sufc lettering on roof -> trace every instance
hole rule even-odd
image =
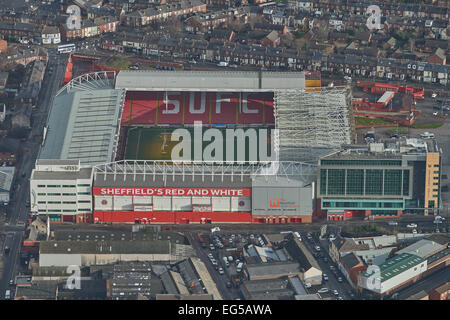
[[[119,195],[156,196],[206,196],[229,197],[247,197],[251,196],[251,189],[227,189],[205,188],[106,188],[108,187],[102,188],[96,187],[98,188],[94,188],[94,195]]]

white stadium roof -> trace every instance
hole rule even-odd
[[[135,71],[125,71],[121,70],[116,78],[115,88],[138,91],[155,90],[165,91],[170,90],[231,91],[269,91],[287,89],[305,89],[305,76],[304,72],[254,72],[232,71],[159,71],[155,70]]]
[[[59,91],[53,102],[48,121],[44,143],[39,155],[39,159],[79,159],[82,165],[93,165],[108,162],[114,159],[119,130],[119,125],[124,97],[124,91],[114,89],[111,79],[107,75],[91,74],[74,79]]]

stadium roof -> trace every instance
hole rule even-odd
[[[123,90],[113,90],[111,82],[103,79],[92,79],[87,77],[82,81],[77,78],[73,80],[61,90],[54,99],[47,124],[47,130],[43,146],[39,155],[39,159],[79,159],[82,165],[93,165],[111,161],[115,156],[115,149],[117,144],[119,128],[119,120],[121,116],[124,96]]]
[[[120,71],[116,78],[115,88],[138,91],[155,90],[165,91],[170,90],[228,91],[272,91],[278,89],[305,89],[305,76],[303,72],[254,72],[232,71],[159,71],[155,70],[135,71],[126,71]]]

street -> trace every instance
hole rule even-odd
[[[32,114],[32,129],[27,141],[22,143],[23,154],[16,166],[16,179],[14,182],[14,192],[12,192],[12,199],[9,204],[7,210],[7,222],[4,226],[0,227],[0,231],[7,234],[5,245],[10,248],[9,255],[2,255],[3,263],[3,272],[0,282],[0,298],[3,298],[4,293],[9,287],[9,281],[14,279],[18,272],[20,251],[23,233],[25,224],[28,218],[29,208],[26,203],[30,196],[29,191],[29,179],[40,149],[41,143],[34,140],[34,137],[43,134],[43,128],[46,124],[51,104],[56,93],[59,89],[63,81],[68,55],[58,55],[49,53],[49,59],[46,71],[36,107]],[[53,71],[50,75],[49,69],[53,67]]]

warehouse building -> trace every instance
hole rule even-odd
[[[107,264],[112,264],[117,262],[136,261],[157,261],[176,262],[195,255],[191,246],[179,244],[173,244],[168,240],[138,241],[111,240],[107,241],[44,241],[40,242],[39,257],[39,266],[67,266],[71,265],[80,266],[85,266]]]
[[[295,259],[300,265],[301,272],[300,277],[306,285],[306,283],[313,285],[320,285],[322,282],[322,271],[317,261],[303,243],[291,235],[288,241],[285,245],[286,249],[293,259]]]
[[[413,138],[403,138],[398,140],[390,140],[380,143],[373,143],[368,146],[364,145],[353,145],[323,157],[319,160],[318,181],[318,198],[320,198],[321,209],[328,220],[342,220],[357,216],[364,216],[373,219],[378,218],[399,216],[405,212],[420,212],[426,215],[438,213],[441,206],[440,197],[440,178],[441,152],[434,139],[425,140]]]
[[[361,273],[358,278],[358,283],[360,287],[371,291],[381,295],[382,296],[387,295],[419,279],[421,274],[427,270],[427,260],[415,255],[407,253],[403,253],[395,256],[379,266],[379,273],[373,273],[373,269],[368,268],[365,272]]]

